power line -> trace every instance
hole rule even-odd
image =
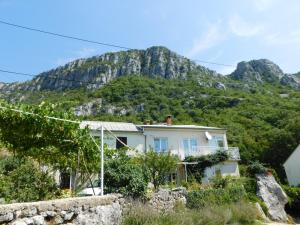
[[[86,42],[99,45],[112,47],[121,49],[130,50],[132,49],[130,48],[119,45],[107,43],[90,40],[82,38],[72,36],[63,34],[56,33],[39,29],[31,27],[15,24],[0,20],[0,23],[6,25],[31,31],[37,32],[54,36],[71,39],[79,41]]]
[[[62,77],[47,75],[49,76],[44,76],[44,78],[48,79],[48,78],[52,79],[68,81],[73,82],[77,82],[81,83],[90,84],[99,85],[99,83],[85,81],[81,81],[73,79],[61,78]],[[24,73],[20,72],[12,71],[0,69],[0,72],[2,72],[6,73],[19,75],[24,76],[32,77],[36,78],[39,76],[32,74]],[[1,82],[7,84],[12,84],[10,83],[9,83]],[[41,75],[40,77],[42,77]]]
[[[79,41],[86,42],[94,44],[122,49],[127,50],[133,50],[133,48],[128,47],[115,44],[109,43],[100,42],[82,38],[68,35],[62,34],[57,33],[39,29],[31,27],[21,25],[0,20],[0,23],[4,25],[12,26],[13,27],[41,33],[59,37],[76,40]],[[215,62],[207,61],[206,60],[192,59],[194,61],[203,63],[208,64],[221,66],[232,67],[236,67],[233,65]]]
[[[209,64],[222,66],[231,67],[236,67],[234,65],[226,64],[215,62],[206,61],[195,59],[192,60],[194,61],[204,63]]]

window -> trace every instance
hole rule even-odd
[[[166,152],[168,149],[168,142],[167,138],[154,138],[154,148],[156,152]]]
[[[213,136],[211,140],[209,140],[209,146],[215,149],[219,148],[223,148],[224,146],[224,141],[223,137]]]
[[[192,151],[196,151],[197,149],[198,144],[196,139],[194,138],[186,138],[188,139],[184,139],[183,142],[183,146],[184,150],[186,153]]]
[[[126,144],[127,146],[127,137],[118,137],[118,139],[116,141],[116,149],[119,149],[125,147]]]

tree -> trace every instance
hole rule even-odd
[[[143,172],[143,170],[133,159],[126,155],[126,151],[122,150],[111,150],[105,153],[107,157],[105,161],[105,175],[104,179],[106,192],[111,193],[119,193],[123,194],[127,196],[136,197],[140,197],[144,196],[147,186],[147,182],[148,184],[147,178]]]
[[[177,165],[177,164],[179,160],[177,157],[172,155],[168,153],[158,153],[152,150],[151,150],[146,153],[140,156],[139,160],[143,166],[144,170],[147,172],[150,177],[151,183],[152,181],[155,189],[156,189],[161,185],[165,183],[167,176],[176,171]]]
[[[41,164],[50,165],[55,169],[71,168],[74,170],[79,169],[81,173],[85,173],[87,169],[92,172],[97,170],[99,163],[98,151],[90,136],[89,129],[80,129],[79,123],[72,123],[64,121],[66,120],[76,120],[72,113],[59,111],[55,105],[43,103],[37,106],[17,105],[11,105],[4,102],[0,102],[1,109],[0,110],[0,140],[12,153],[20,158],[31,157]],[[79,158],[83,158],[87,163],[78,163]],[[61,118],[61,120],[54,120],[53,117]]]

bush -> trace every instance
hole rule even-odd
[[[285,191],[289,198],[289,206],[292,211],[299,212],[300,210],[300,187],[297,187],[283,186],[284,190]]]
[[[257,161],[252,162],[248,167],[248,170],[251,175],[254,176],[256,174],[262,174],[267,172],[268,171],[266,167],[264,167],[264,165]]]
[[[156,190],[160,185],[161,185],[165,184],[167,179],[166,179],[171,173],[176,171],[178,160],[178,158],[172,155],[165,153],[158,153],[152,150],[150,151],[149,151],[143,155],[141,155],[139,160],[142,165],[143,166],[145,171],[149,176]]]
[[[187,198],[187,207],[193,209],[197,209],[202,208],[213,205],[222,205],[237,202],[246,198],[246,194],[245,189],[241,186],[233,186],[233,187],[214,189],[205,189],[195,190],[188,193]]]
[[[106,161],[105,166],[105,192],[112,193],[120,193],[126,196],[130,196],[135,198],[138,197],[143,197],[145,194],[148,182],[143,170],[139,165],[134,163],[126,154],[125,152],[118,152],[121,154],[115,154],[110,159]]]
[[[241,225],[245,224],[249,225],[260,224],[257,220],[259,216],[257,211],[253,204],[242,202],[237,202],[225,206],[221,206],[207,207],[203,209],[194,210],[190,209],[183,209],[179,211],[174,211],[163,213],[156,211],[151,208],[141,205],[136,206],[128,211],[124,218],[122,225],[217,225],[232,224]]]
[[[45,200],[56,198],[60,194],[56,184],[53,178],[46,173],[42,172],[40,169],[32,160],[28,159],[24,163],[20,163],[17,167],[14,163],[17,161],[14,159],[5,159],[0,164],[6,166],[2,167],[0,177],[0,197],[5,199],[7,203],[11,201],[23,202]]]

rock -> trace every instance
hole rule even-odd
[[[185,188],[181,187],[183,188],[167,189],[160,189],[156,192],[154,193],[149,202],[150,207],[151,207],[158,210],[168,211],[173,210],[175,206],[179,203],[180,203],[184,205],[186,204],[186,196],[187,192]]]
[[[34,223],[33,219],[31,218],[23,218],[23,221],[28,225],[33,225]]]
[[[6,213],[1,215],[0,213],[0,224],[6,222],[12,221],[14,217],[14,214],[11,212]]]
[[[293,88],[300,88],[300,81],[296,76],[292,75],[285,74],[281,79],[280,82],[283,86],[284,85],[289,86]]]
[[[224,84],[220,82],[216,82],[214,85],[215,88],[221,90],[226,90],[226,88],[225,84]]]
[[[22,220],[18,220],[14,221],[11,225],[29,225],[26,223]]]
[[[68,212],[70,213],[66,213],[64,216],[64,220],[66,221],[70,221],[74,215],[74,212]]]
[[[99,98],[87,103],[85,103],[83,104],[76,107],[75,106],[74,113],[77,116],[85,116],[96,115],[100,112],[102,104],[102,100],[103,99]]]
[[[11,212],[10,212],[0,215],[0,223],[8,222],[13,220],[14,218],[14,214]]]
[[[238,80],[246,82],[256,82],[261,83],[265,82],[272,83],[279,83],[279,81],[284,75],[283,71],[281,70],[279,66],[269,60],[265,59],[261,59],[259,60],[254,60],[247,62],[242,62],[238,63],[237,69],[230,75],[230,77],[236,80]]]
[[[36,216],[32,217],[33,223],[35,225],[45,225],[45,221],[43,216],[37,215],[39,216]]]
[[[270,221],[266,215],[265,214],[263,210],[258,202],[257,203],[256,201],[255,206],[257,209],[261,219],[263,219],[263,221],[267,222],[271,222]]]
[[[92,89],[98,88],[115,78],[127,75],[143,75],[151,77],[160,77],[168,79],[187,79],[188,74],[192,73],[192,72],[204,74],[208,76],[215,76],[216,73],[202,66],[197,65],[196,63],[186,58],[175,53],[164,47],[159,46],[155,46],[144,50],[131,50],[118,52],[108,53],[86,59],[79,59],[57,68],[40,74],[36,77],[33,80],[21,83],[15,83],[7,85],[1,83],[0,88],[3,93],[7,93],[18,90],[25,91],[50,90],[61,90],[85,87]]]
[[[276,181],[273,175],[267,174],[258,174],[257,176],[256,174],[258,188],[257,195],[263,200],[266,205],[268,209],[268,213],[271,219],[275,221],[279,221],[284,222],[288,221],[288,218],[286,213],[284,209],[285,205],[288,201],[288,198],[286,194],[281,187]]]

